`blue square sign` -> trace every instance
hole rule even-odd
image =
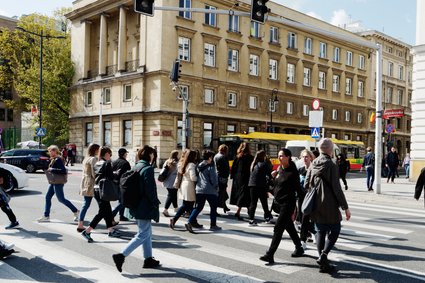
[[[311,137],[316,139],[320,138],[320,127],[315,127],[311,128]]]

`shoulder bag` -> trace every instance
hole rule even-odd
[[[67,183],[68,175],[68,173],[64,174],[59,174],[51,172],[53,171],[47,170],[45,172],[49,184],[63,184]]]
[[[304,215],[309,215],[315,211],[317,207],[317,197],[319,184],[315,184],[306,194],[302,204],[301,210]],[[333,192],[331,184],[326,181],[323,177],[324,176],[316,176],[321,179],[325,185],[327,185],[331,190],[333,195]]]
[[[115,201],[119,200],[120,196],[120,190],[118,184],[117,184],[112,180],[105,178],[104,178],[99,181],[98,186],[98,190],[100,198],[105,201]]]
[[[163,182],[166,180],[169,174],[169,168],[168,164],[165,164],[161,170],[158,176],[158,181]]]

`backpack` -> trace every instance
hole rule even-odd
[[[137,207],[140,202],[141,197],[140,192],[140,173],[143,169],[149,167],[143,164],[140,168],[136,168],[136,166],[124,173],[122,175],[120,179],[120,187],[122,198],[122,202],[124,207],[132,209],[138,208]]]

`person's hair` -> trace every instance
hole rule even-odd
[[[180,169],[181,170],[179,173],[183,174],[186,172],[186,168],[189,163],[195,163],[197,156],[197,152],[193,150],[189,150],[182,159],[182,165]]]
[[[312,161],[315,157],[312,151],[308,150],[309,149],[305,149],[301,151],[300,155],[300,159],[302,159],[302,156],[305,154],[307,154],[310,158]]]
[[[286,157],[289,157],[290,162],[291,161],[292,155],[292,153],[289,149],[285,148],[284,149],[283,147],[279,150],[283,152]]]
[[[330,155],[332,155],[333,147],[333,143],[331,139],[327,138],[324,138],[319,141],[319,148],[320,152]]]
[[[228,151],[228,146],[224,144],[221,144],[218,148],[218,152],[223,153],[227,153]]]
[[[314,156],[313,160],[314,159],[317,158],[320,154],[321,153],[317,150],[313,150],[312,152]]]
[[[237,157],[239,158],[246,154],[250,154],[250,150],[249,145],[247,142],[242,142],[239,147],[237,151]]]
[[[264,162],[266,157],[266,152],[263,150],[259,150],[255,155],[255,156],[252,163],[251,164],[251,169],[250,167],[251,172],[253,171],[255,166],[256,166],[258,162]]]
[[[369,148],[368,146],[366,150],[369,152],[373,151],[372,150],[372,147],[369,146]]]
[[[110,153],[108,154],[112,155],[112,152],[110,148],[106,146],[102,146],[101,148],[100,146],[99,156],[98,154],[99,159],[103,159],[103,157],[107,154],[105,153]]]
[[[207,160],[212,157],[213,157],[215,153],[213,151],[209,150],[203,150],[202,155],[202,160]]]
[[[144,146],[138,150],[137,154],[138,158],[138,160],[142,160],[146,161],[150,163],[151,161],[150,153],[151,155],[153,152],[154,156],[156,152],[155,149],[147,145]]]
[[[95,156],[97,150],[99,150],[100,146],[100,145],[92,143],[88,146],[87,157]]]
[[[48,147],[48,151],[54,151],[58,153],[59,155],[60,153],[60,151],[57,145],[51,145]]]
[[[179,152],[178,150],[174,150],[170,153],[169,160],[173,161],[171,160],[178,160],[178,156]]]

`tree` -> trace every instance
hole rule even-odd
[[[63,8],[55,12],[55,17],[49,17],[37,14],[33,14],[21,17],[18,25],[27,31],[39,34],[54,36],[65,36],[65,39],[43,38],[43,73],[42,126],[46,128],[47,134],[43,139],[44,144],[64,144],[68,142],[69,132],[68,124],[70,100],[69,88],[72,84],[74,69],[71,59],[70,36],[68,20],[64,16],[70,9]],[[10,31],[5,29],[0,34],[0,58],[8,59],[6,64],[0,64],[0,89],[8,89],[12,86],[19,96],[19,100],[5,100],[7,106],[18,111],[30,111],[32,105],[39,105],[39,83],[40,37],[29,34],[19,30]],[[34,116],[34,128],[38,127],[39,117]]]

